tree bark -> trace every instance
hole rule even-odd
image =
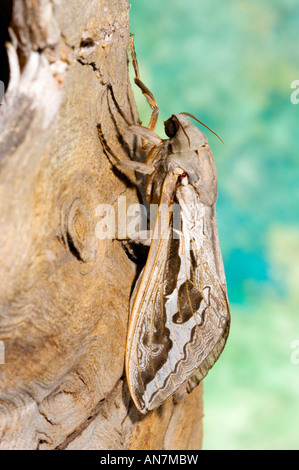
[[[125,122],[106,86],[111,85],[118,106],[128,120],[137,122],[138,117],[128,77],[129,7],[126,0],[16,0],[6,3],[6,12],[10,22],[10,39],[7,45],[10,68],[10,79],[0,113],[0,338],[3,349],[3,362],[0,366],[0,449],[201,449],[202,390],[200,386],[176,404],[171,397],[156,411],[141,416],[131,401],[124,375],[124,359],[130,295],[136,276],[136,265],[127,254],[122,243],[116,240],[99,240],[96,235],[98,205],[104,203],[116,206],[118,195],[125,195],[127,203],[139,201],[138,188],[113,168],[98,137],[99,123],[106,141],[120,159],[133,158],[135,142],[134,138],[120,139],[125,133]]]

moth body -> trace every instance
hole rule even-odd
[[[154,185],[152,190],[152,194],[148,196],[149,202],[155,201],[159,201],[163,182],[167,173],[176,169],[180,168],[187,173],[190,184],[192,184],[199,195],[201,201],[205,204],[211,205],[215,203],[217,198],[217,176],[214,158],[204,133],[190,122],[189,118],[183,114],[174,115],[165,122],[165,130],[167,135],[169,134],[170,138],[164,141],[156,163],[156,171],[151,177],[150,181],[154,180]]]

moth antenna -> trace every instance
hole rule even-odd
[[[176,120],[181,128],[183,132],[187,138],[189,145],[190,148],[190,139],[183,126],[180,122],[178,118],[174,115],[173,116]],[[185,113],[181,113],[179,114],[183,114]]]
[[[215,136],[219,138],[220,141],[224,144],[224,143],[220,136],[204,123],[198,119],[193,115],[191,113],[185,112],[183,112],[179,113],[190,117],[197,121],[198,123],[202,125],[215,135]]]

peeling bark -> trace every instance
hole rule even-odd
[[[134,138],[123,141],[125,122],[107,93],[107,84],[111,85],[119,107],[131,122],[137,122],[138,116],[128,78],[129,8],[127,0],[54,0],[16,0],[7,3],[6,22],[10,24],[10,38],[7,48],[10,65],[10,79],[0,114],[0,337],[5,347],[5,363],[0,365],[0,449],[199,449],[201,444],[201,419],[202,415],[201,386],[176,405],[171,398],[157,411],[141,416],[131,402],[124,376],[124,356],[130,295],[136,276],[136,265],[128,256],[121,243],[115,240],[98,240],[95,234],[97,221],[96,208],[101,203],[116,204],[118,195],[125,194],[128,203],[139,201],[137,188],[114,170],[104,152],[96,130],[99,123],[106,140],[120,159],[134,157]]]

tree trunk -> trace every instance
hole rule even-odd
[[[177,404],[170,398],[156,411],[141,416],[131,401],[124,375],[124,359],[130,295],[136,276],[136,266],[120,241],[96,238],[96,227],[99,220],[97,208],[101,203],[117,205],[117,196],[125,194],[127,203],[138,202],[138,189],[113,168],[98,137],[99,123],[106,141],[120,159],[133,157],[134,139],[123,141],[125,122],[119,110],[131,121],[137,122],[138,117],[128,77],[129,7],[126,0],[35,0],[5,1],[4,23],[10,23],[10,38],[7,45],[10,65],[10,80],[0,112],[0,335],[2,350],[2,360],[0,366],[0,449],[199,449],[201,445],[201,429],[202,407],[200,386]],[[115,98],[114,102],[106,85],[111,85]]]

